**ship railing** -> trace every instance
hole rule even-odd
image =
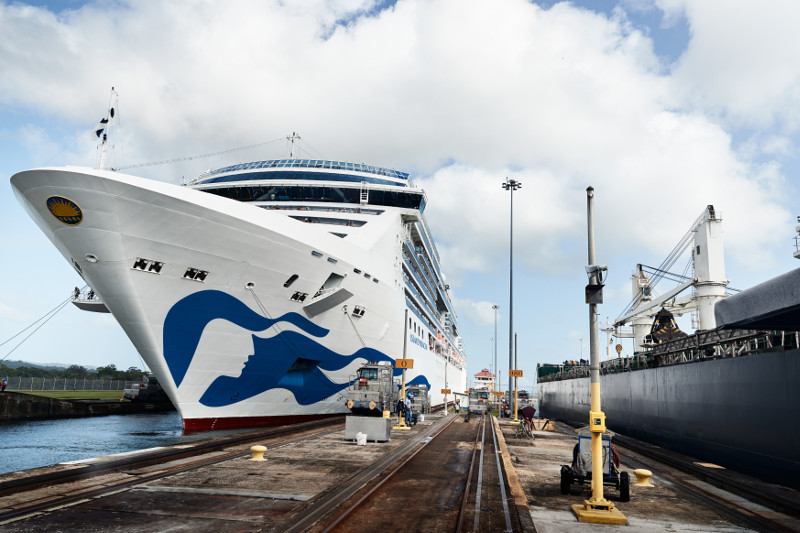
[[[421,303],[427,307],[430,312],[433,312],[430,302],[419,292],[415,286],[408,277],[404,275],[404,279],[406,287],[412,295],[414,295]]]
[[[408,268],[406,269],[411,273],[411,277],[407,278],[410,280],[414,280],[419,287],[424,291],[426,298],[427,302],[432,309],[432,304],[435,300],[432,294],[429,289],[422,281],[412,267],[406,260],[404,263]],[[404,271],[405,277],[409,277],[408,276]]]
[[[412,257],[403,250],[403,255],[406,265],[420,284],[423,285],[426,291],[431,293],[431,297],[433,300],[433,287],[435,286],[431,280],[426,276],[423,267]]]
[[[612,374],[694,362],[747,356],[752,354],[800,349],[800,332],[790,331],[729,330],[713,330],[657,345],[651,352],[641,352],[629,357],[621,357],[601,362],[601,374]],[[555,381],[589,376],[588,367],[564,365],[559,372],[538,377],[539,382]]]

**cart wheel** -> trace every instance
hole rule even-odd
[[[619,487],[620,494],[620,500],[623,502],[628,502],[630,499],[630,487],[629,476],[628,472],[620,472],[620,489]]]
[[[570,472],[568,467],[562,465],[561,471],[561,475],[560,486],[561,494],[566,495],[570,494],[570,489],[573,479],[572,473]]]

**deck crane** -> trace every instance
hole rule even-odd
[[[646,336],[650,331],[654,316],[663,308],[678,316],[690,311],[697,311],[699,325],[698,330],[708,330],[717,328],[714,313],[714,304],[726,296],[726,288],[729,283],[725,276],[721,219],[716,212],[713,205],[708,205],[668,256],[657,269],[638,264],[632,276],[632,290],[633,298],[626,310],[615,321],[614,326],[616,338],[634,338],[636,352],[643,347]],[[672,274],[668,271],[691,246],[693,276]],[[658,296],[654,292],[656,284],[664,278],[679,282],[678,286]],[[622,331],[621,326],[632,325],[632,331]],[[692,292],[679,298],[679,294],[691,288]],[[647,274],[650,269],[652,277]]]

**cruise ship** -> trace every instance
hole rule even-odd
[[[279,424],[346,413],[346,388],[364,362],[413,359],[413,369],[407,370],[406,383],[429,385],[432,406],[446,402],[443,389],[466,390],[466,359],[448,286],[439,266],[439,256],[425,217],[426,193],[411,183],[407,173],[369,165],[326,160],[293,158],[250,162],[209,171],[180,186],[109,170],[73,167],[32,169],[12,176],[12,189],[31,217],[103,303],[99,307],[113,314],[181,414],[185,430],[202,430]]]

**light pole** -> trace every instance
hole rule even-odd
[[[513,192],[521,187],[521,183],[518,180],[506,178],[506,181],[501,185],[504,189],[510,191],[510,242],[509,249],[510,253],[509,276],[510,286],[509,309],[509,370],[514,369],[513,364],[514,340],[513,317]],[[509,379],[508,399],[510,403],[512,394],[511,383],[511,379]]]
[[[499,306],[495,304],[491,307],[494,311],[494,339],[493,337],[494,345],[494,361],[495,385],[493,386],[493,390],[499,391],[500,387],[497,379],[498,375],[497,358],[497,311],[499,308]]]
[[[597,305],[603,303],[603,274],[607,266],[597,266],[595,255],[594,214],[594,188],[588,187],[586,191],[587,195],[588,264],[585,268],[590,281],[585,290],[586,302],[589,306],[590,396],[589,429],[591,437],[592,474],[591,479],[592,497],[581,504],[572,504],[572,509],[579,521],[609,524],[622,524],[627,522],[627,518],[612,503],[603,497],[603,444],[602,437],[606,430],[606,419],[601,407],[600,367],[598,343],[598,318]]]

